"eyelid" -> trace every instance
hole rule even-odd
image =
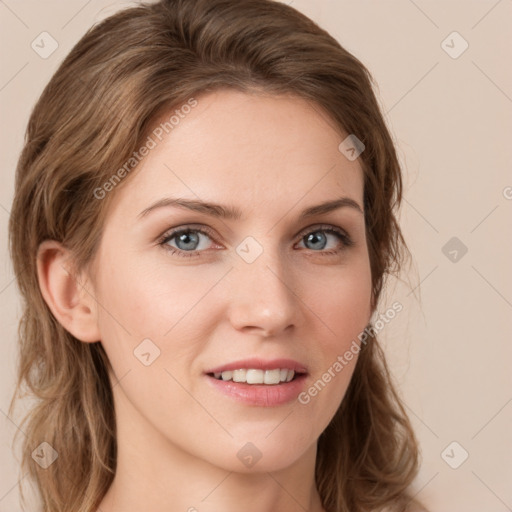
[[[174,237],[179,234],[183,232],[191,231],[195,231],[206,235],[210,237],[213,241],[216,241],[214,231],[209,227],[202,224],[186,224],[173,228],[167,229],[163,234],[158,237],[157,242],[160,244],[169,239]],[[203,251],[197,251],[200,252],[205,252]]]
[[[343,229],[337,226],[330,224],[313,224],[301,230],[296,236],[301,240],[305,235],[315,231],[321,231],[323,230],[328,231],[330,230],[343,235],[348,238],[350,238],[349,234]]]

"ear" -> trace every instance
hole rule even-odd
[[[44,299],[48,306],[59,323],[78,340],[85,342],[95,342],[100,340],[97,312],[97,303],[94,296],[94,290],[87,280],[82,280],[81,276],[76,275],[69,263],[72,259],[68,249],[58,242],[51,240],[46,240],[40,244],[37,256],[37,268],[39,285]]]

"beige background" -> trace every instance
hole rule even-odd
[[[511,341],[512,285],[512,172],[512,77],[511,64],[512,0],[489,1],[373,0],[286,0],[330,32],[369,68],[379,86],[378,94],[406,170],[405,200],[401,220],[405,234],[416,264],[408,279],[413,285],[398,283],[387,292],[389,304],[399,299],[406,308],[382,333],[393,369],[422,444],[423,465],[415,485],[419,497],[435,512],[499,512],[512,510],[512,346]],[[129,3],[109,0],[70,1],[0,0],[2,64],[0,75],[1,140],[0,245],[0,296],[3,357],[0,362],[0,512],[19,512],[16,482],[20,476],[10,448],[16,425],[5,416],[14,384],[15,336],[20,306],[7,249],[7,223],[13,192],[14,171],[30,109],[57,66],[89,26]],[[59,45],[52,55],[44,60],[30,46],[43,30],[49,32]],[[468,249],[465,255],[454,245],[443,248],[453,236]],[[451,467],[461,461],[464,449],[470,456],[456,470]],[[466,40],[469,45],[466,51],[454,59]]]

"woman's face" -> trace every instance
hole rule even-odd
[[[316,441],[339,407],[354,369],[357,354],[350,360],[344,357],[371,317],[371,278],[363,211],[363,174],[358,160],[348,160],[337,147],[349,134],[339,134],[320,109],[298,98],[252,95],[228,90],[197,97],[195,107],[182,109],[168,133],[157,124],[169,120],[172,111],[158,121],[142,161],[114,194],[94,267],[99,331],[114,372],[114,394],[119,430],[158,443],[163,453],[189,455],[231,471],[276,470],[315,454]],[[341,200],[336,208],[319,206]]]

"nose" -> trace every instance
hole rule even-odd
[[[235,267],[230,274],[230,283],[229,315],[230,321],[235,329],[267,337],[277,336],[286,330],[290,330],[298,323],[300,311],[300,300],[294,290],[294,282],[291,272],[287,271],[283,261],[275,252],[264,251],[254,262],[248,263],[242,260],[236,262]]]

